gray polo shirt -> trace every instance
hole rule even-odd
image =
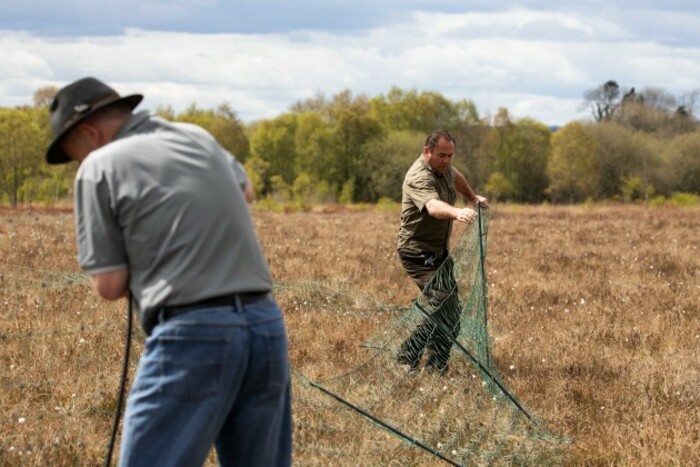
[[[434,218],[428,214],[425,205],[429,200],[435,199],[454,205],[456,198],[456,192],[452,166],[443,174],[435,172],[421,154],[413,164],[405,176],[402,189],[402,205],[401,222],[399,233],[398,249],[420,252],[431,252],[439,254],[447,249],[452,226],[452,220]]]
[[[169,122],[144,111],[133,115],[111,143],[91,153],[80,166],[75,180],[75,212],[79,265],[91,275],[128,268],[129,286],[138,308],[141,323],[148,334],[157,321],[158,308],[164,305],[186,304],[229,293],[271,291],[272,283],[267,264],[257,239],[241,186],[245,184],[243,172],[233,157],[221,147],[209,133],[195,125]]]

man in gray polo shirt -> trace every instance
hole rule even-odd
[[[453,220],[471,224],[476,218],[477,214],[474,209],[467,207],[461,209],[454,207],[458,192],[471,202],[487,205],[486,198],[476,195],[463,175],[455,168],[451,166],[455,145],[452,135],[445,130],[437,130],[427,137],[422,153],[407,172],[402,189],[402,208],[398,247],[398,255],[405,270],[427,297],[434,308],[421,325],[402,343],[397,358],[398,364],[407,365],[410,372],[416,369],[426,348],[428,352],[427,369],[446,374],[451,347],[459,332],[459,316],[452,312],[460,307],[448,301],[457,299],[453,284],[451,259],[447,255]],[[444,261],[450,283],[427,287],[431,279]]]
[[[189,124],[172,123],[144,112],[131,113],[141,100],[141,95],[120,96],[110,87],[95,78],[83,78],[59,90],[49,110],[55,138],[47,152],[47,162],[55,164],[76,160],[79,164],[75,182],[75,212],[79,265],[89,273],[98,293],[109,300],[130,296],[136,305],[140,321],[148,337],[127,404],[122,437],[120,466],[202,465],[214,443],[221,465],[288,465],[291,461],[290,375],[283,315],[271,295],[272,282],[266,261],[258,242],[246,201],[246,188],[251,189],[241,165],[202,128]]]

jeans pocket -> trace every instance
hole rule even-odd
[[[269,372],[268,379],[268,389],[275,391],[283,391],[287,386],[289,379],[289,369],[288,352],[286,334],[283,332],[275,334],[267,334],[263,336],[266,352],[267,367]]]
[[[158,351],[160,364],[159,393],[183,400],[198,400],[217,395],[220,387],[227,348],[228,340],[224,337],[186,336],[166,336],[158,337]]]

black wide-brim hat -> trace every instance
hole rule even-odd
[[[54,134],[54,138],[49,147],[46,154],[46,161],[50,164],[61,164],[71,161],[70,157],[64,152],[60,145],[60,139],[79,123],[99,110],[108,106],[123,103],[133,110],[143,99],[143,95],[137,94],[122,97],[113,89],[104,83],[94,78],[88,77],[74,82],[59,90],[52,102],[50,108],[50,123]]]

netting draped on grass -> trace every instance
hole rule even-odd
[[[354,340],[359,351],[347,351],[347,361],[353,361],[340,371],[334,366],[308,376],[301,374],[298,389],[303,395],[304,404],[299,410],[313,422],[306,423],[304,436],[316,441],[300,443],[299,450],[308,451],[304,457],[323,459],[326,452],[312,452],[327,444],[322,439],[334,440],[336,447],[346,445],[345,453],[362,453],[366,462],[384,464],[394,460],[425,462],[421,455],[456,465],[469,464],[511,463],[533,465],[562,463],[568,440],[551,432],[527,410],[505,385],[491,355],[487,319],[487,295],[484,265],[489,212],[483,209],[479,219],[460,236],[448,257],[410,307],[384,323],[364,340]],[[404,444],[376,443],[376,428],[381,428]],[[351,416],[371,422],[365,427],[355,422],[339,422],[339,405]],[[451,354],[449,366],[445,367],[446,356]],[[414,452],[407,452],[405,445],[411,446]]]

